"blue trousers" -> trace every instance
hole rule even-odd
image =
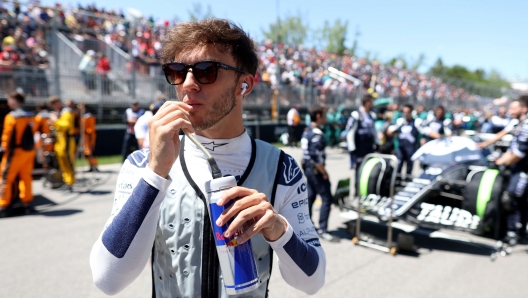
[[[310,217],[312,216],[312,207],[318,193],[320,195],[322,202],[319,218],[319,232],[326,232],[328,228],[328,222],[331,206],[333,199],[331,192],[331,185],[329,181],[324,179],[320,173],[315,173],[311,167],[308,166],[304,169],[307,180],[308,200]]]
[[[356,156],[354,152],[350,151],[349,150],[350,162],[350,169],[354,168],[356,164]]]
[[[132,134],[125,132],[125,133],[122,146],[122,153],[123,163],[127,158],[128,156],[136,150],[138,150],[138,143],[136,138],[134,134]]]
[[[507,214],[506,225],[507,231],[512,231],[516,232],[521,235],[524,235],[526,232],[526,226],[528,219],[528,195],[527,191],[528,177],[521,173],[516,173],[511,176],[511,179],[507,189],[511,200],[512,210]],[[517,227],[520,222],[520,231]]]
[[[414,162],[410,159],[415,152],[416,151],[414,147],[404,146],[400,146],[396,152],[396,155],[399,160],[397,175],[398,173],[400,176],[403,166],[403,164],[406,163],[406,172],[407,176],[405,177],[409,177],[412,173],[413,167]]]

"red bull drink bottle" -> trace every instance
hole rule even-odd
[[[237,237],[244,233],[244,229],[240,229],[231,237],[224,237],[224,233],[232,221],[232,219],[220,227],[216,225],[216,221],[229,204],[219,207],[216,203],[220,198],[224,192],[233,187],[237,186],[236,179],[232,176],[228,176],[208,181],[206,185],[207,198],[212,226],[221,270],[226,292],[229,295],[235,295],[249,292],[255,290],[259,285],[259,279],[251,245],[251,241],[249,240],[242,244],[237,243]]]

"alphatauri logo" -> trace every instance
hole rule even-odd
[[[283,174],[286,185],[289,185],[301,172],[300,168],[297,166],[294,160],[291,156],[288,156],[286,162],[283,162],[284,167],[284,171]]]

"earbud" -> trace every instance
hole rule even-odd
[[[248,86],[248,84],[244,82],[242,84],[242,88],[241,95],[245,95],[243,94],[245,93]]]

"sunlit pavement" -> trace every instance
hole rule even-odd
[[[89,261],[90,250],[110,214],[113,198],[113,191],[120,165],[101,166],[103,173],[82,175],[82,185],[77,186],[74,194],[68,194],[43,188],[40,181],[34,182],[35,203],[37,212],[31,215],[0,219],[0,297],[106,297],[92,283]],[[528,255],[523,248],[517,248],[512,255],[491,261],[489,250],[458,242],[440,239],[416,238],[417,244],[422,247],[416,254],[399,254],[394,256],[370,249],[353,245],[345,224],[348,220],[340,215],[340,209],[333,207],[330,217],[330,230],[342,239],[337,243],[322,242],[327,258],[326,284],[315,297],[526,297],[526,269],[528,265]],[[338,180],[352,176],[353,172],[348,167],[348,155],[331,148],[328,152],[327,165],[334,192]],[[114,297],[151,297],[150,271],[147,265],[141,275],[125,290]],[[270,285],[270,297],[306,297],[307,295],[288,286],[281,278],[279,267],[275,263]],[[302,153],[300,149],[284,148],[299,161]],[[318,213],[316,210],[313,218],[316,222]]]

